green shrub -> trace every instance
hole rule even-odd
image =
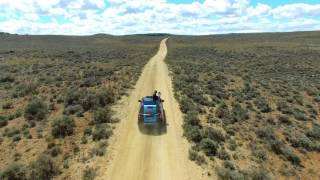
[[[72,105],[65,107],[65,108],[63,112],[63,113],[67,115],[74,114],[78,113],[81,114],[83,113],[83,109],[81,105]]]
[[[55,163],[53,159],[49,156],[44,154],[41,154],[36,160],[30,164],[30,175],[31,179],[35,179],[42,180],[52,179],[53,177],[59,173],[59,171],[58,167]]]
[[[27,95],[34,94],[36,94],[37,91],[37,87],[38,85],[34,83],[29,83],[27,84],[20,84],[17,86],[16,86],[12,95],[15,98],[19,97],[23,97]]]
[[[219,148],[219,149],[217,153],[218,158],[222,160],[230,160],[230,156],[228,152],[223,148]]]
[[[306,134],[308,137],[316,139],[320,139],[320,126],[319,125],[315,125],[312,129],[307,131]]]
[[[288,124],[288,125],[292,124],[292,122],[289,117],[284,115],[280,115],[279,117],[278,115],[278,119],[281,124]]]
[[[208,138],[203,138],[205,139],[202,139],[199,145],[202,151],[208,156],[215,156],[217,152],[218,146],[216,142]]]
[[[267,140],[268,142],[272,142],[271,141],[276,139],[273,128],[268,126],[267,127],[263,127],[258,129],[256,132],[257,136],[260,138]]]
[[[207,128],[204,128],[202,133],[202,137],[210,139],[216,142],[224,142],[225,140],[225,136],[223,132],[222,131],[222,130],[210,127],[205,127]]]
[[[21,138],[20,134],[15,134],[12,138],[13,143],[14,142],[22,140],[21,139]]]
[[[100,108],[95,111],[94,110],[93,119],[93,124],[109,123],[113,122],[112,121],[111,118],[111,113],[109,109],[107,108]]]
[[[283,113],[284,114],[293,114],[293,111],[288,104],[284,101],[281,101],[277,103],[277,109]]]
[[[98,156],[102,156],[104,155],[106,150],[107,144],[106,142],[100,142],[92,149],[92,153]]]
[[[272,109],[271,108],[265,98],[260,98],[262,97],[255,99],[254,102],[255,105],[261,112],[266,113],[271,112]]]
[[[226,120],[230,119],[230,114],[228,106],[224,103],[220,104],[217,108],[215,112],[215,116],[221,119],[225,119]]]
[[[6,126],[7,126],[8,123],[7,118],[6,116],[0,115],[0,128]]]
[[[249,119],[248,111],[242,108],[240,104],[239,105],[238,103],[234,105],[232,109],[232,116],[234,120],[234,121],[239,122],[245,121],[245,120]]]
[[[4,109],[12,109],[13,107],[13,106],[12,102],[7,102],[3,104],[2,107]]]
[[[112,134],[112,128],[111,130],[110,126],[107,126],[99,125],[97,126],[96,126],[92,134],[92,137],[94,141],[100,140],[103,139],[108,139]]]
[[[183,113],[187,113],[187,112],[196,110],[197,109],[196,106],[192,101],[192,100],[186,97],[183,97],[180,102],[181,106],[180,104],[180,108]]]
[[[282,149],[282,155],[293,164],[295,165],[299,165],[300,167],[301,162],[300,158],[290,149],[284,146]]]
[[[91,135],[92,133],[92,127],[90,126],[91,127],[86,127],[84,131],[84,135]]]
[[[199,126],[195,126],[184,124],[183,127],[184,131],[184,135],[189,141],[196,142],[196,143],[200,142],[202,138],[201,133]]]
[[[39,99],[38,98],[34,98],[36,99],[31,100],[27,105],[24,112],[24,117],[28,120],[35,120],[39,121],[45,119],[47,115],[48,112],[47,105]]]
[[[96,175],[96,171],[92,168],[86,168],[83,172],[83,174],[82,179],[85,180],[94,180]]]
[[[296,137],[292,135],[288,138],[288,140],[291,144],[292,146],[298,148],[296,147],[301,147],[308,151],[319,151],[320,149],[320,147],[318,143],[314,142],[308,138],[308,137],[304,135],[299,135],[301,136]]]
[[[195,111],[189,111],[185,116],[185,123],[189,125],[195,126],[199,126],[200,125],[200,121],[198,117],[198,113]]]
[[[300,165],[301,161],[299,157],[289,148],[283,143],[277,140],[275,140],[270,143],[271,149],[273,152],[279,155],[281,155],[287,160],[292,161],[290,162],[294,165]]]
[[[189,151],[189,158],[191,161],[195,161],[196,163],[196,164],[200,165],[206,163],[204,156],[198,153],[198,152],[191,149]]]
[[[307,121],[308,119],[303,111],[296,109],[295,110],[293,113],[293,114],[295,118],[296,119],[302,121]]]
[[[3,180],[27,180],[27,168],[22,165],[14,163],[8,165],[4,170],[0,172],[0,179]]]
[[[11,83],[15,81],[15,78],[12,76],[8,74],[2,74],[0,77],[0,83]]]
[[[251,178],[249,179],[256,180],[272,180],[273,178],[269,172],[264,168],[254,168],[250,170],[248,174],[248,176]]]
[[[228,168],[222,167],[216,169],[218,177],[220,178],[218,179],[225,180],[244,180],[245,178],[245,176],[239,171],[235,169]]]
[[[58,156],[61,151],[60,147],[56,145],[51,146],[53,147],[48,147],[47,153],[53,157],[54,157]]]
[[[54,120],[54,121],[52,125],[52,135],[56,138],[60,137],[61,138],[65,138],[63,137],[71,135],[73,134],[73,130],[75,126],[74,119],[68,116],[62,116],[64,117]]]
[[[260,149],[253,149],[252,152],[253,156],[255,156],[257,158],[261,161],[265,161],[269,158],[267,156],[267,152],[265,150],[258,148]]]
[[[14,127],[10,128],[5,128],[5,130],[4,135],[8,137],[13,137],[15,135],[20,134],[20,130]]]

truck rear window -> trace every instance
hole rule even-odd
[[[156,114],[157,112],[157,110],[156,105],[145,105],[144,108],[144,114]]]

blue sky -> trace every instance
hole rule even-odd
[[[212,0],[114,0],[23,0],[0,0],[0,31],[12,33],[25,34],[55,34],[78,35],[89,35],[99,33],[115,34],[154,33],[195,34],[247,33],[250,32],[276,32],[291,31],[320,30],[320,0]]]

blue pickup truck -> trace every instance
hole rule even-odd
[[[153,96],[147,96],[138,101],[140,102],[140,108],[138,118],[139,124],[149,124],[151,125],[156,124],[160,124],[164,125],[166,124],[165,111],[164,113],[163,102],[165,101],[159,98],[155,99],[154,100]]]

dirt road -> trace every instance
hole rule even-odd
[[[134,89],[129,96],[117,109],[117,116],[122,119],[119,127],[115,130],[115,134],[108,150],[109,155],[107,156],[106,170],[98,179],[119,180],[177,180],[202,179],[206,177],[201,168],[196,165],[188,159],[188,145],[186,141],[182,136],[182,116],[177,102],[174,97],[171,81],[167,67],[164,61],[167,53],[166,38],[161,42],[159,50],[155,56],[147,63]],[[167,132],[162,132],[157,129],[147,129],[147,131],[142,131],[138,128],[137,119],[139,107],[138,101],[141,97],[152,94],[155,89],[161,92],[162,99],[165,99],[164,106],[166,111],[167,123]]]

